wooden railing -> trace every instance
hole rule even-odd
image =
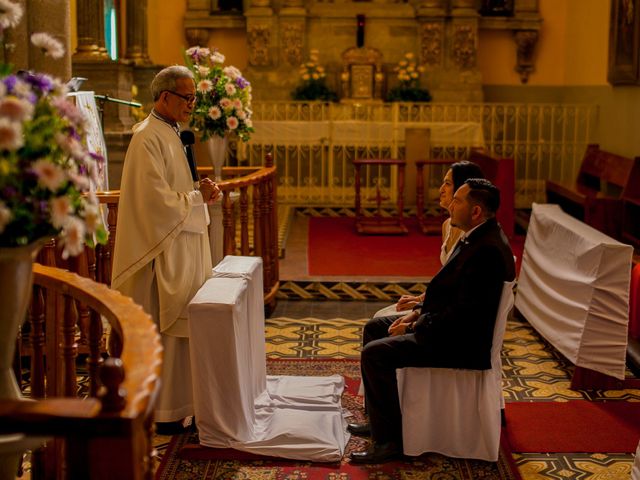
[[[261,256],[263,260],[264,301],[266,305],[273,305],[279,285],[276,186],[276,170],[271,161],[271,156],[267,155],[265,167],[224,167],[223,172],[223,181],[218,183],[223,193],[222,203],[223,221],[223,255]],[[117,230],[117,218],[119,191],[97,192],[98,199],[108,210],[107,221],[109,232],[109,241],[107,245],[97,247],[94,253],[88,248],[86,254],[75,260],[69,265],[70,269],[110,286],[112,260]],[[212,176],[213,172],[212,167],[199,167],[198,172],[201,177]],[[52,259],[51,265],[60,265],[60,258]],[[238,224],[240,229],[238,242],[237,229]],[[239,199],[235,203],[235,195]]]
[[[152,479],[151,446],[153,406],[158,389],[162,357],[162,348],[158,331],[150,316],[130,299],[104,285],[65,270],[34,264],[34,296],[27,320],[31,347],[29,381],[31,401],[0,401],[0,434],[21,433],[31,436],[54,437],[42,448],[33,452],[31,479],[91,478]],[[76,333],[82,310],[88,313],[88,388],[77,385],[78,345]],[[110,324],[110,357],[103,362],[101,344],[103,319]]]
[[[272,155],[267,153],[265,167],[224,167],[223,172],[223,181],[218,182],[223,194],[222,202],[223,220],[223,255],[260,256],[263,260],[263,274],[264,304],[273,306],[279,286],[278,229],[276,192],[277,184],[276,170],[272,162]],[[200,177],[214,176],[212,167],[197,167]],[[239,194],[236,209],[233,193]],[[240,229],[238,246],[238,234],[236,230],[238,223]]]

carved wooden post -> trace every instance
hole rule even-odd
[[[225,255],[231,255],[235,254],[235,224],[233,212],[233,206],[229,191],[225,190],[223,192],[223,204],[222,208],[223,212],[223,225],[224,239],[223,241],[224,247],[223,251]]]
[[[64,396],[76,397],[77,387],[75,361],[77,356],[77,344],[75,341],[75,330],[78,320],[78,311],[76,307],[76,302],[73,298],[64,296],[64,313],[62,325],[62,347],[61,351],[63,360],[64,382]]]
[[[422,220],[424,216],[423,207],[424,209],[424,176],[423,178],[424,163],[416,160],[416,216],[418,220]]]
[[[262,201],[261,184],[257,183],[253,185],[253,209],[254,231],[254,255],[261,257],[263,256],[263,242],[262,237],[263,225],[261,213],[262,209]]]
[[[31,329],[30,336],[32,349],[31,362],[31,394],[33,398],[45,398],[44,357],[45,335],[44,329],[45,321],[45,310],[43,289],[36,286],[33,291],[33,297],[29,314]]]
[[[90,396],[95,397],[97,396],[100,384],[98,375],[99,373],[99,369],[103,361],[101,353],[103,330],[101,315],[92,310],[90,315],[88,336],[89,352],[89,356],[87,362],[90,378]]]
[[[121,358],[111,357],[106,359],[100,370],[100,379],[105,388],[103,390],[100,396],[102,407],[101,411],[104,413],[113,413],[122,411],[126,403],[126,392],[121,385],[125,377],[125,372]]]
[[[248,212],[248,194],[247,192],[248,186],[245,185],[240,187],[240,213],[241,235],[241,254],[247,257],[250,253],[249,245],[248,222],[249,217]]]
[[[271,241],[272,237],[271,232],[271,209],[272,205],[269,196],[270,194],[270,190],[268,186],[269,179],[267,178],[262,180],[262,208],[264,249],[263,247],[264,279],[264,291],[269,292],[271,287],[272,271],[272,264],[271,260],[272,250]]]

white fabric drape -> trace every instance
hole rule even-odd
[[[398,140],[404,141],[406,128],[429,128],[431,133],[430,141],[433,146],[450,146],[469,147],[476,146],[481,147],[485,144],[481,125],[476,122],[415,122],[397,123],[381,121],[377,122],[361,121],[271,121],[263,120],[254,122],[255,132],[251,136],[250,144],[264,144],[295,145],[306,144],[317,145],[326,143],[330,139],[334,145],[356,145],[374,143],[391,143]]]
[[[534,204],[524,247],[523,259],[518,284],[516,307],[536,330],[575,365],[597,371],[624,380],[629,310],[629,289],[633,248],[609,237],[563,212],[558,205]]]
[[[264,348],[264,320],[261,259],[253,257],[227,257],[214,270],[214,277],[208,280],[191,301],[189,308],[189,323],[191,338],[191,358],[194,388],[194,407],[201,445],[212,447],[224,447],[265,455],[322,462],[335,462],[342,458],[348,438],[340,400],[344,387],[344,379],[336,375],[324,377],[266,376]]]

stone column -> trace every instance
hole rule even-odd
[[[483,101],[481,76],[477,66],[478,34],[480,17],[476,9],[476,0],[451,0],[451,19],[447,30],[448,34],[446,62],[447,89],[450,97],[442,100],[465,101]]]
[[[34,46],[29,42],[29,69],[36,71],[49,73],[65,81],[69,80],[71,76],[70,45],[70,5],[68,1],[61,2],[57,0],[27,0],[26,9],[22,22],[28,26],[29,35],[38,32],[46,32],[61,42],[65,50],[64,56],[58,60],[44,55],[42,51]]]
[[[29,41],[28,23],[26,9],[27,0],[18,0],[16,3],[20,4],[24,13],[22,19],[18,25],[12,28],[9,28],[3,31],[4,38],[0,50],[2,54],[1,60],[5,63],[13,65],[16,70],[24,70],[29,69],[29,48],[18,48],[18,46],[29,45]]]
[[[126,4],[126,37],[127,41],[125,58],[132,61],[136,65],[147,65],[151,64],[148,54],[147,19],[147,0],[129,0]]]
[[[102,1],[90,0],[77,0],[77,25],[78,45],[76,51],[73,55],[74,59],[91,60],[103,61],[109,58],[105,46],[104,13],[104,5]]]

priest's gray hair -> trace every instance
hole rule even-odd
[[[176,80],[183,78],[187,78],[194,79],[194,75],[187,67],[178,65],[167,67],[162,70],[156,75],[151,84],[150,88],[152,96],[154,102],[158,100],[163,91],[175,91],[176,87]]]

